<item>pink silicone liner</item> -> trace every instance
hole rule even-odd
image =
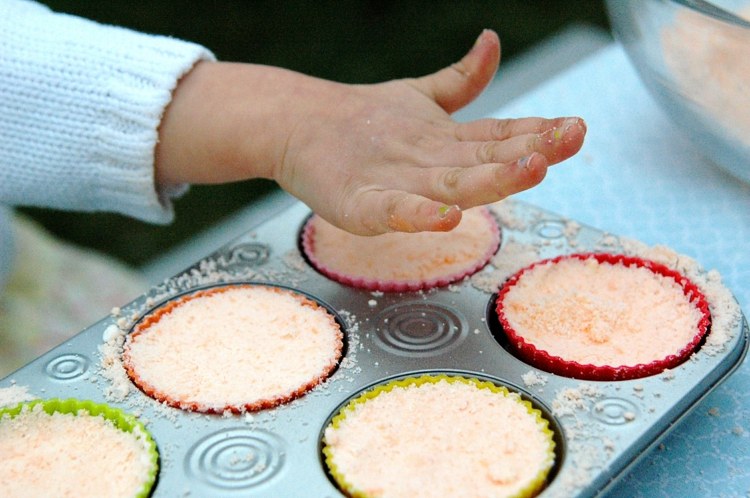
[[[662,264],[640,258],[617,254],[593,253],[578,253],[540,261],[526,267],[515,274],[501,287],[496,300],[496,312],[504,333],[508,339],[511,350],[522,360],[542,370],[565,377],[587,380],[608,381],[628,380],[655,375],[667,369],[674,368],[686,360],[698,347],[709,329],[711,318],[707,300],[695,284],[681,274]],[[517,334],[506,318],[503,303],[505,295],[523,276],[528,271],[536,266],[550,263],[555,264],[562,260],[572,258],[583,260],[593,258],[600,262],[613,265],[622,264],[628,267],[641,267],[676,281],[682,288],[686,297],[702,314],[695,334],[691,341],[678,352],[658,360],[644,364],[616,366],[583,364],[558,357],[536,347]]]
[[[489,245],[485,253],[474,264],[459,272],[453,274],[426,280],[387,280],[375,279],[341,273],[329,267],[315,255],[315,228],[313,222],[317,215],[311,216],[304,225],[302,232],[302,248],[306,256],[315,269],[327,277],[342,284],[352,287],[373,291],[392,292],[402,292],[426,290],[433,288],[447,286],[475,273],[484,268],[491,258],[498,250],[500,243],[500,230],[497,221],[485,207],[482,211],[488,222],[488,229],[492,231],[493,237],[493,243]]]

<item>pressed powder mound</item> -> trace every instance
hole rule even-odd
[[[681,274],[659,263],[625,255],[585,253],[559,257],[534,263],[515,274],[500,289],[496,302],[497,315],[511,350],[519,357],[533,366],[558,375],[587,380],[625,380],[650,376],[675,367],[684,361],[697,349],[707,332],[711,320],[707,301],[696,285]]]
[[[142,319],[127,338],[123,353],[123,364],[129,376],[142,391],[161,402],[186,410],[214,413],[253,411],[272,407],[298,398],[325,380],[336,368],[343,351],[343,334],[334,316],[316,302],[296,292],[274,286],[257,284],[231,284],[198,291],[160,306]]]
[[[302,247],[307,258],[318,271],[336,281],[349,286],[370,290],[389,292],[415,291],[448,285],[474,273],[484,267],[499,247],[500,231],[497,222],[487,208],[476,208],[464,211],[460,224],[450,232],[391,233],[371,237],[354,235],[337,228],[316,215],[311,216],[302,230]]]
[[[14,407],[0,410],[0,453],[2,460],[0,467],[0,496],[8,498],[29,496],[29,490],[34,490],[35,496],[51,496],[62,498],[85,496],[97,496],[133,498],[147,498],[155,482],[159,466],[156,445],[144,426],[131,415],[106,405],[72,399],[51,399],[22,403]]]
[[[554,435],[542,413],[519,395],[488,381],[440,374],[400,379],[379,385],[348,402],[332,419],[323,434],[323,452],[328,471],[341,490],[350,497],[369,498],[384,496],[394,497],[492,496],[497,497],[533,497],[544,487],[555,460]]]

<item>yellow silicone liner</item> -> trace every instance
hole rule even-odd
[[[511,392],[505,387],[496,385],[495,383],[474,378],[444,374],[429,374],[416,377],[409,377],[388,382],[374,387],[348,402],[331,420],[330,427],[338,428],[347,415],[354,411],[355,407],[392,390],[397,387],[405,388],[443,381],[450,383],[461,383],[473,385],[480,389],[486,389],[506,397],[511,397]],[[528,413],[536,419],[537,425],[546,437],[549,443],[547,458],[543,463],[539,472],[528,484],[517,493],[506,498],[530,498],[537,495],[546,484],[547,477],[555,461],[555,450],[554,433],[550,428],[548,421],[540,410],[533,407],[532,403],[519,397],[514,401],[525,406]],[[333,461],[333,455],[323,440],[323,451],[329,472],[342,491],[352,498],[373,498],[349,483]]]
[[[111,422],[120,430],[131,434],[137,429],[146,442],[151,464],[150,470],[140,490],[133,498],[147,498],[150,494],[159,470],[159,457],[155,442],[143,424],[132,415],[128,414],[117,408],[87,400],[53,398],[45,400],[36,400],[28,402],[23,402],[11,408],[0,409],[0,421],[6,414],[12,418],[20,414],[24,409],[31,410],[39,404],[47,414],[59,413],[77,415],[82,410],[93,416],[100,416]]]

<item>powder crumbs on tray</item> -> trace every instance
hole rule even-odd
[[[297,272],[303,273],[309,269],[308,265],[298,250],[291,250],[286,252],[283,256],[283,263],[289,268]]]
[[[528,228],[527,222],[520,216],[516,213],[517,203],[510,199],[505,199],[489,206],[490,210],[498,219],[502,226],[513,230],[524,231]]]
[[[500,249],[490,260],[491,269],[488,267],[482,271],[471,276],[470,279],[472,286],[479,290],[489,293],[495,292],[506,279],[521,269],[535,262],[539,259],[538,247],[531,244],[525,244],[509,239],[502,244]]]
[[[223,255],[202,260],[193,268],[183,273],[167,279],[152,288],[142,301],[132,303],[124,308],[116,307],[111,310],[110,318],[113,323],[103,332],[102,342],[98,348],[99,355],[98,376],[109,384],[104,390],[105,399],[112,402],[120,402],[126,399],[134,389],[121,361],[125,338],[133,324],[157,303],[165,301],[193,288],[233,281],[292,281],[295,277],[304,276],[304,272],[299,272],[298,265],[300,257],[298,252],[296,262],[293,255],[285,255],[285,264],[291,271],[260,272],[256,267],[246,267],[242,269],[233,268],[229,270],[223,267],[228,263]],[[152,407],[170,419],[174,417],[168,408],[158,403],[149,403],[148,397],[134,402]],[[92,382],[97,382],[96,377],[92,377]]]
[[[526,387],[533,387],[537,386],[541,387],[545,386],[548,381],[549,377],[547,375],[543,375],[538,372],[534,371],[530,371],[522,375],[522,379]]]
[[[103,343],[98,346],[99,356],[100,354],[99,374],[110,383],[104,390],[105,399],[115,402],[122,401],[127,397],[131,390],[132,385],[122,363],[121,358],[122,350],[126,335],[126,331],[116,325],[112,324],[107,327],[103,333]]]
[[[574,416],[578,411],[582,411],[586,412],[590,411],[590,405],[593,401],[602,396],[601,392],[597,387],[587,384],[581,384],[576,388],[567,388],[558,392],[552,404],[552,412],[557,416]]]
[[[621,239],[622,246],[626,253],[634,255],[660,263],[682,274],[692,281],[706,297],[711,315],[711,331],[706,337],[706,342],[701,348],[701,354],[715,355],[724,351],[728,342],[732,340],[742,315],[739,305],[729,290],[722,282],[720,273],[715,270],[705,271],[697,261],[690,257],[679,253],[668,247],[661,245],[651,247],[639,241],[628,239]]]
[[[568,388],[558,391],[552,403],[552,411],[555,416],[570,419],[566,422],[564,430],[569,447],[568,453],[573,460],[568,472],[562,473],[556,477],[557,486],[551,496],[556,497],[567,497],[576,495],[579,491],[590,483],[596,473],[600,472],[617,447],[617,442],[605,436],[603,425],[593,425],[587,420],[588,414],[595,410],[595,405],[603,396],[601,389],[595,385],[582,383],[575,388]]]
[[[0,408],[7,407],[11,407],[23,402],[31,401],[37,399],[37,397],[31,394],[26,386],[13,385],[5,388],[0,388]]]

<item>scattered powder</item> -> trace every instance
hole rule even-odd
[[[38,398],[31,394],[26,386],[13,385],[4,388],[0,388],[0,408],[7,407],[11,407],[23,402],[31,401]]]
[[[340,363],[340,369],[349,370],[351,375],[356,375],[361,372],[361,368],[357,363],[357,351],[362,349],[364,346],[361,342],[359,336],[359,323],[356,315],[346,310],[341,309],[337,312],[344,322],[345,328],[347,332],[347,354],[342,359]]]
[[[132,385],[121,361],[122,349],[126,336],[126,330],[114,325],[110,325],[105,330],[103,334],[103,343],[98,346],[98,350],[100,359],[98,373],[109,383],[104,389],[104,398],[111,402],[121,402],[127,397],[131,390]]]
[[[507,199],[490,205],[490,210],[498,219],[503,227],[519,231],[525,231],[528,227],[528,223],[520,213],[522,208],[517,202],[510,199]]]
[[[625,253],[634,255],[660,263],[682,274],[695,284],[707,299],[711,316],[711,329],[701,350],[701,354],[715,355],[724,351],[728,342],[734,338],[742,316],[741,310],[738,303],[729,290],[722,282],[720,273],[715,270],[705,271],[697,261],[690,257],[679,253],[668,247],[661,245],[650,247],[640,242],[629,239],[621,239],[621,243]]]
[[[524,383],[526,387],[533,387],[537,386],[541,387],[545,386],[549,379],[549,376],[541,374],[536,371],[529,371],[521,376]]]
[[[491,258],[490,262],[491,268],[487,267],[483,271],[473,275],[470,279],[471,284],[476,288],[485,292],[491,293],[497,291],[500,285],[512,275],[521,269],[539,260],[538,246],[517,242],[511,239],[507,239],[503,243],[499,251]]]
[[[597,243],[598,248],[606,250],[616,246],[619,244],[619,238],[613,235],[609,234],[604,234],[601,238]]]
[[[568,472],[559,474],[556,478],[556,493],[552,494],[553,497],[567,497],[577,495],[580,490],[589,484],[596,474],[604,470],[608,459],[612,456],[617,447],[616,443],[604,435],[604,427],[598,424],[592,424],[586,420],[589,413],[591,413],[596,402],[602,398],[603,393],[595,384],[581,383],[575,388],[566,388],[558,391],[552,403],[552,413],[561,419],[568,444],[568,456],[572,461]]]
[[[283,261],[286,266],[292,270],[301,274],[309,270],[309,266],[308,264],[298,250],[294,249],[286,252],[283,256]]]
[[[577,222],[573,220],[566,220],[563,232],[564,236],[568,238],[568,242],[572,243],[576,241],[575,239],[579,233],[581,229],[581,225]]]
[[[135,323],[157,303],[165,302],[189,290],[197,288],[237,281],[274,282],[285,282],[289,285],[304,279],[304,273],[300,272],[295,264],[287,264],[287,268],[291,268],[292,272],[269,268],[263,270],[253,267],[232,265],[225,254],[219,256],[203,259],[192,268],[176,276],[167,279],[152,288],[142,302],[136,301],[123,308],[116,307],[111,310],[112,325],[108,326],[103,334],[102,343],[98,346],[99,362],[97,372],[107,385],[102,389],[106,400],[112,402],[122,402],[127,399],[131,407],[142,408],[146,406],[153,409],[157,415],[176,422],[175,410],[144,396],[133,399],[128,395],[137,391],[132,384],[124,368],[121,357],[126,336]],[[291,254],[286,254],[284,262],[292,262],[297,259]],[[99,382],[96,377],[91,377],[93,383]]]
[[[566,388],[558,392],[552,404],[552,408],[553,414],[562,417],[575,415],[578,411],[590,412],[592,401],[602,396],[602,391],[592,384],[581,384],[576,388]]]
[[[663,371],[660,375],[663,381],[670,381],[674,379],[675,378],[675,374],[673,370],[668,369]]]
[[[115,324],[110,324],[104,331],[102,337],[103,342],[106,343],[114,341],[119,337],[122,333],[121,329]]]

